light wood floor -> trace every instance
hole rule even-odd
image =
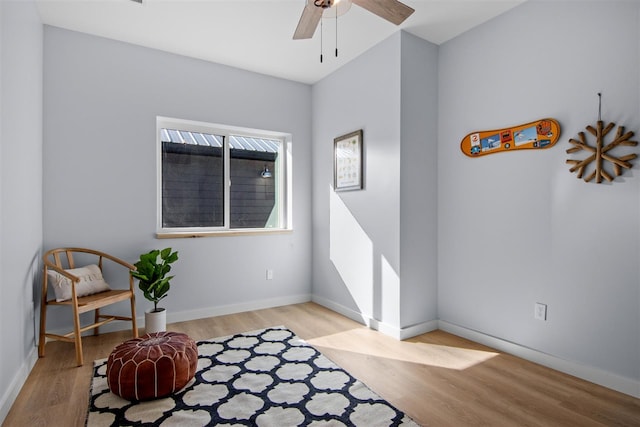
[[[167,329],[186,333],[196,340],[211,338],[276,325],[286,326],[423,426],[542,426],[640,426],[640,400],[502,353],[441,331],[431,332],[403,342],[385,336],[313,303],[301,304],[172,324]],[[46,345],[46,357],[38,360],[3,425],[10,426],[83,426],[88,402],[88,393],[92,371],[92,360],[107,357],[114,346],[130,337],[125,331],[84,338],[85,366],[75,368],[73,344],[52,341]]]

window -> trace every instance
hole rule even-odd
[[[289,136],[285,134],[173,119],[158,118],[158,231],[159,237],[189,236],[231,232],[257,232],[289,229],[288,196],[289,190],[286,155]]]

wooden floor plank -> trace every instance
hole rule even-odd
[[[435,331],[404,341],[398,341],[361,325],[314,303],[306,303],[171,324],[169,330],[187,333],[197,341],[271,326],[284,325],[422,425],[443,427],[486,426],[548,427],[553,426],[640,426],[640,400],[495,350],[442,331]],[[107,357],[116,345],[130,338],[130,333],[124,331],[83,338],[85,366],[76,367],[73,344],[52,341],[46,345],[46,357],[38,359],[2,426],[84,426],[93,360]]]

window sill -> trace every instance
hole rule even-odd
[[[262,235],[285,234],[289,234],[294,231],[291,229],[251,229],[243,230],[225,230],[217,231],[195,232],[182,231],[180,232],[156,232],[156,238],[159,239],[190,238],[213,237],[243,236],[250,235]]]

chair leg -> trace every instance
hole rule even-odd
[[[76,355],[77,366],[83,366],[83,357],[81,336],[79,314],[76,307],[74,307],[74,340]]]
[[[45,357],[46,329],[46,313],[47,311],[46,296],[42,298],[43,300],[41,303],[40,326],[39,334],[38,353],[39,357]]]
[[[97,308],[94,313],[94,323],[98,323],[98,322],[100,318],[100,310],[101,309]],[[99,335],[99,326],[93,329],[93,335],[95,336]]]

